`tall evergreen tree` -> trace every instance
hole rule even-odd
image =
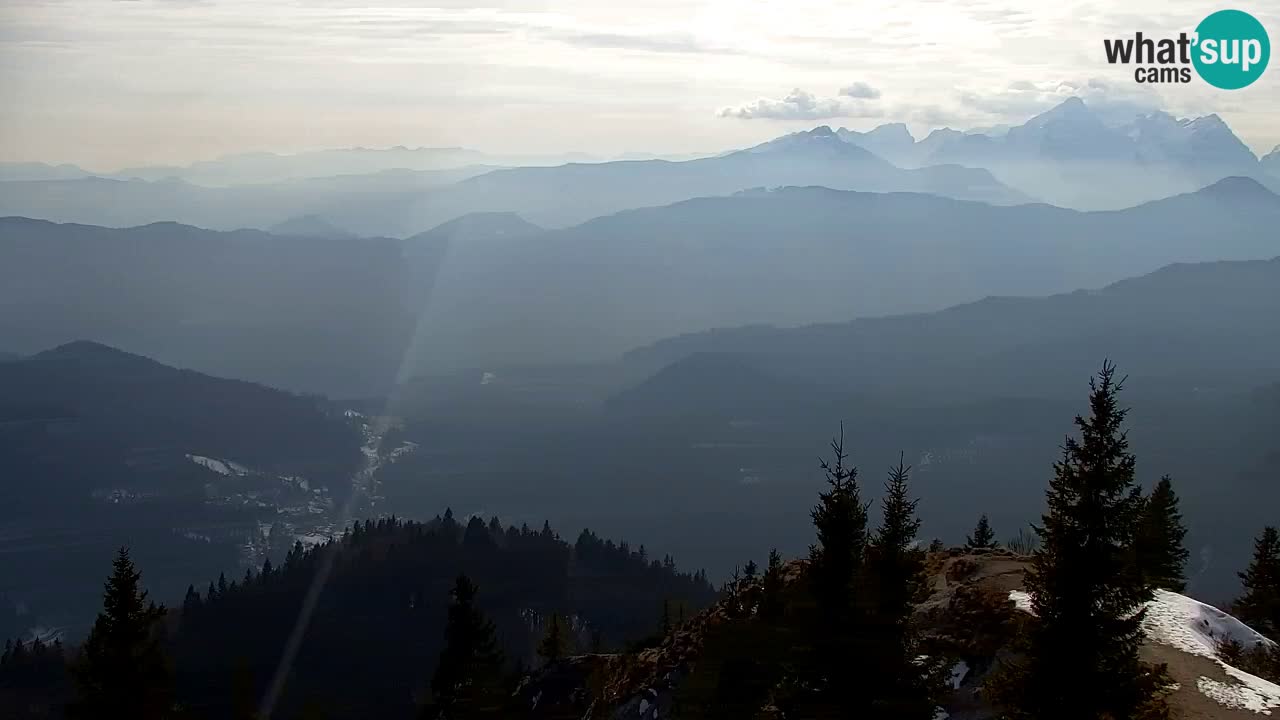
[[[477,587],[466,575],[459,575],[455,582],[445,628],[445,644],[431,682],[433,699],[423,716],[435,720],[448,720],[493,712],[501,703],[496,699],[502,678],[503,655],[497,643],[495,626],[476,606]]]
[[[1240,619],[1270,639],[1280,642],[1280,534],[1275,526],[1268,526],[1255,541],[1253,557],[1246,571],[1239,573],[1245,592],[1233,605],[1233,612]]]
[[[890,471],[882,502],[883,518],[867,553],[875,601],[867,627],[872,644],[871,662],[866,665],[873,675],[867,684],[872,716],[897,720],[932,720],[942,689],[940,661],[921,661],[919,629],[912,622],[915,603],[922,599],[926,582],[923,551],[916,546],[916,538],[921,524],[916,514],[917,500],[910,497],[908,486],[909,469],[901,459]]]
[[[1048,511],[1036,531],[1042,541],[1025,580],[1035,613],[1029,624],[1025,660],[1011,669],[999,694],[1010,718],[1042,720],[1091,720],[1160,717],[1159,676],[1141,663],[1138,653],[1143,636],[1142,625],[1150,592],[1131,558],[1143,503],[1134,478],[1135,460],[1122,427],[1128,411],[1117,404],[1123,380],[1117,382],[1114,366],[1108,362],[1090,383],[1090,416],[1075,418],[1080,438],[1067,437],[1047,493]]]
[[[1171,479],[1166,474],[1158,483],[1144,504],[1136,547],[1136,556],[1140,571],[1152,586],[1179,592],[1185,590],[1185,567],[1189,554],[1184,545],[1186,532],[1179,509],[1179,500],[1172,486]]]
[[[839,437],[831,441],[832,461],[820,460],[829,488],[820,494],[818,504],[810,513],[817,532],[817,543],[810,547],[810,576],[814,585],[813,590],[821,612],[833,623],[839,625],[848,624],[853,608],[854,588],[861,568],[867,540],[867,513],[869,505],[861,500],[856,467],[845,465],[849,455],[844,451],[844,435],[842,426]]]
[[[189,585],[184,597],[183,608],[184,614],[197,611],[201,603],[201,599],[199,593],[194,589],[194,585]]]
[[[972,534],[966,537],[966,549],[971,550],[979,550],[992,549],[998,547],[998,543],[994,540],[994,533],[990,526],[988,516],[984,513],[980,517]]]
[[[98,616],[84,645],[75,670],[77,696],[68,713],[77,718],[126,718],[144,720],[168,717],[170,713],[171,683],[169,669],[161,648],[157,629],[165,610],[147,601],[147,592],[140,587],[140,575],[130,558],[128,549],[121,547],[113,564],[113,573],[105,583],[103,610]]]
[[[916,514],[918,500],[910,498],[908,488],[909,468],[900,460],[899,464],[890,470],[882,502],[882,521],[871,544],[877,583],[877,614],[896,624],[902,624],[909,618],[924,581],[923,555],[914,544],[921,524]]]
[[[549,665],[568,655],[571,649],[569,639],[569,629],[558,613],[552,613],[547,622],[545,628],[544,635],[537,647],[537,652]],[[664,613],[668,607],[664,602]]]
[[[785,585],[781,555],[775,547],[770,551],[766,568],[762,578],[762,594],[759,613],[761,618],[767,622],[772,622],[781,618],[784,608],[784,599],[783,594]]]
[[[870,660],[858,645],[866,641],[862,630],[865,608],[859,606],[858,587],[861,582],[867,541],[867,513],[869,505],[861,500],[856,467],[847,465],[842,426],[840,435],[831,441],[832,461],[820,461],[828,486],[810,515],[817,532],[817,543],[810,547],[809,578],[817,612],[811,616],[808,631],[812,647],[802,663],[804,677],[801,685],[811,690],[812,698],[796,708],[798,716],[854,715],[867,705],[861,665]]]

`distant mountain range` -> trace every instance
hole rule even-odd
[[[290,218],[267,229],[271,234],[287,236],[312,237],[331,239],[348,239],[356,236],[315,214],[311,214]]]
[[[587,155],[573,154],[534,156],[487,154],[476,150],[454,147],[439,148],[398,146],[390,148],[341,148],[291,154],[263,152],[235,154],[187,165],[141,166],[109,172],[94,172],[71,164],[53,165],[33,162],[17,163],[0,163],[0,180],[50,180],[98,177],[152,181],[177,180],[209,187],[223,187],[233,185],[275,183],[333,176],[375,174],[388,171],[423,172],[453,170],[473,165],[554,164],[589,159]]]
[[[571,228],[510,237],[458,238],[448,248],[420,322],[420,337],[431,340],[416,366],[450,368],[542,362],[594,361],[662,337],[704,329],[754,323],[799,324],[937,309],[993,294],[1034,295],[1100,286],[1174,262],[1265,258],[1280,254],[1280,246],[1270,229],[1280,222],[1280,199],[1251,179],[1235,178],[1199,191],[1122,211],[1083,213],[1041,205],[1002,207],[917,194],[870,194],[806,188],[746,192],[730,197],[701,199],[603,217]]]
[[[1250,178],[1231,178],[1199,191],[1121,211],[1084,213],[1042,205],[998,206],[911,193],[872,194],[816,188],[759,190],[619,213],[565,229],[545,230],[509,212],[467,215],[405,240],[350,237],[319,217],[286,223],[312,236],[244,231],[221,233],[168,223],[119,230],[12,218],[0,220],[0,325],[9,351],[30,352],[82,337],[119,345],[167,362],[285,388],[348,397],[380,394],[418,372],[599,361],[671,335],[748,324],[799,325],[941,308],[991,295],[1035,295],[1103,285],[1171,263],[1264,258],[1280,254],[1272,229],[1280,222],[1280,199]],[[829,143],[834,137],[820,134],[790,137],[787,144]]]
[[[279,236],[255,231],[215,232],[167,222],[122,230],[5,217],[0,220],[0,334],[8,351],[29,353],[78,339],[91,339],[142,353],[168,363],[226,377],[250,379],[277,387],[349,397],[379,394],[391,387],[413,328],[414,312],[405,302],[408,277],[398,240]]]
[[[1251,176],[1280,189],[1280,172],[1274,158],[1260,161],[1217,115],[1182,120],[1160,111],[1139,116],[1121,125],[1110,124],[1078,98],[1072,98],[1020,125],[997,132],[936,130],[918,143],[902,124],[884,125],[865,133],[841,129],[836,132],[845,141],[875,153],[902,167],[925,167],[943,163],[990,169],[1001,181],[1055,205],[1084,209],[1118,208],[1194,190],[1228,176]]]
[[[985,170],[946,166],[903,170],[871,153],[841,141],[830,128],[821,128],[727,155],[680,162],[649,160],[499,169],[478,166],[446,171],[388,171],[368,176],[348,176],[262,185],[208,188],[177,180],[131,181],[96,178],[11,182],[0,185],[0,213],[60,221],[116,226],[171,220],[216,229],[275,226],[298,215],[313,215],[356,234],[406,237],[472,212],[518,212],[531,221],[545,226],[564,226],[627,209],[666,204],[695,197],[726,195],[749,188],[806,185],[866,191],[911,191],[1003,204],[1025,201],[1029,198],[1002,185]]]
[[[343,175],[360,175],[390,172],[433,172],[455,170],[477,165],[500,166],[557,165],[574,162],[603,162],[609,159],[584,153],[535,154],[493,153],[458,147],[397,147],[387,148],[340,148],[290,154],[259,152],[233,154],[212,160],[194,162],[188,165],[159,165],[131,167],[109,172],[92,171],[72,164],[55,165],[37,162],[0,162],[0,181],[29,180],[55,180],[97,177],[153,181],[176,180],[209,187],[249,184],[264,184]],[[675,155],[635,152],[615,158],[621,160],[645,160],[656,159],[683,160],[705,157],[707,153]]]
[[[299,217],[309,216],[360,235],[384,235],[383,229],[410,226],[420,231],[413,218],[403,216],[404,208],[426,192],[495,169],[486,165],[447,170],[388,170],[364,175],[346,175],[224,187],[207,187],[176,179],[147,180],[89,177],[74,179],[0,182],[0,215],[17,215],[56,221],[123,227],[159,222],[178,222],[214,229],[271,228]]]
[[[710,353],[783,377],[829,387],[893,394],[963,393],[978,396],[1015,388],[1049,389],[1064,381],[1071,383],[1107,355],[1124,359],[1127,370],[1148,378],[1194,375],[1247,385],[1250,377],[1269,378],[1280,374],[1280,325],[1269,320],[1280,314],[1280,257],[1267,260],[1175,264],[1095,290],[1082,290],[1045,297],[992,297],[933,313],[892,316],[788,328],[754,326],[695,333],[663,341],[627,354],[628,362],[656,368]],[[696,392],[685,392],[685,401],[697,405]]]
[[[787,186],[815,186],[872,192],[916,192],[1000,204],[1022,203],[1031,199],[999,183],[985,170],[946,166],[904,170],[867,151],[844,142],[828,126],[783,137],[755,147],[715,157],[681,162],[649,161],[578,164],[544,168],[524,167],[492,172],[464,181],[433,195],[423,197],[415,215],[431,219],[461,212],[503,210],[514,211],[543,226],[564,226],[627,209],[663,205],[695,197],[723,196],[748,189]]]
[[[763,188],[806,186],[873,192],[916,192],[1001,205],[1040,201],[1075,209],[1117,209],[1198,189],[1229,176],[1251,177],[1280,192],[1280,167],[1275,152],[1259,160],[1217,115],[1181,120],[1161,111],[1145,114],[1118,125],[1074,97],[1020,125],[983,131],[937,130],[918,142],[902,124],[886,124],[865,133],[822,126],[738,151],[675,161],[664,159],[568,162],[566,157],[501,156],[454,148],[344,149],[294,155],[246,154],[180,168],[145,168],[96,177],[75,166],[0,162],[0,214],[110,226],[175,221],[213,229],[272,228],[308,215],[356,235],[408,237],[463,215],[478,212],[514,212],[545,227],[564,227],[620,211]]]

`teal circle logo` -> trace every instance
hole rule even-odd
[[[1270,51],[1269,38],[1263,25],[1250,14],[1237,10],[1222,10],[1209,15],[1196,27],[1197,39],[1192,61],[1199,75],[1213,87],[1230,90],[1241,89],[1255,82],[1263,73],[1269,61]]]

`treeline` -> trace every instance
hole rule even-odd
[[[76,695],[101,717],[247,718],[270,703],[273,717],[291,718],[320,707],[324,717],[407,717],[431,698],[430,681],[445,641],[443,632],[458,575],[465,573],[482,589],[479,605],[493,621],[497,646],[507,659],[504,674],[538,663],[536,649],[549,617],[566,617],[565,652],[619,649],[656,631],[668,602],[703,608],[717,596],[703,572],[681,573],[672,558],[650,559],[645,550],[583,532],[575,546],[565,542],[545,523],[540,531],[473,517],[461,524],[449,512],[427,523],[388,518],[356,524],[341,537],[309,549],[297,544],[282,563],[231,580],[221,576],[202,589],[189,588],[181,609],[150,608],[137,582],[137,571],[123,549],[104,593],[104,609],[82,651],[71,659]],[[134,661],[95,663],[89,650],[101,644]],[[130,675],[119,667],[150,664],[155,671]],[[97,691],[102,687],[130,689],[122,697]]]

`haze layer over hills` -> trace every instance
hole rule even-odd
[[[937,129],[918,142],[902,124],[888,124],[867,132],[822,127],[781,137],[748,149],[683,160],[566,161],[565,157],[499,156],[461,149],[343,149],[288,156],[265,154],[235,156],[181,168],[135,168],[98,176],[73,166],[0,162],[0,214],[119,227],[169,220],[213,229],[270,228],[299,216],[315,215],[335,226],[356,234],[408,237],[466,213],[515,211],[540,226],[566,226],[625,209],[667,204],[694,197],[725,195],[750,188],[813,185],[870,192],[909,191],[1001,204],[1037,201],[1083,210],[1116,209],[1195,190],[1229,176],[1252,177],[1280,191],[1280,173],[1273,153],[1260,161],[1217,115],[1182,120],[1160,110],[1133,116],[1119,123],[1074,97],[1018,126],[1000,130]]]
[[[873,194],[814,187],[753,191],[621,213],[560,230],[544,230],[512,214],[471,215],[405,240],[355,238],[315,216],[277,226],[278,236],[254,231],[220,233],[166,223],[119,230],[18,219],[0,220],[0,323],[11,351],[31,352],[82,338],[135,350],[177,365],[299,390],[345,397],[384,393],[398,380],[427,372],[602,361],[666,336],[735,325],[791,325],[932,310],[993,295],[1036,295],[1097,287],[1171,263],[1268,258],[1280,253],[1273,229],[1280,221],[1280,199],[1251,178],[1232,178],[1199,191],[1120,211],[1083,213],[1044,205],[998,206],[913,193]]]

